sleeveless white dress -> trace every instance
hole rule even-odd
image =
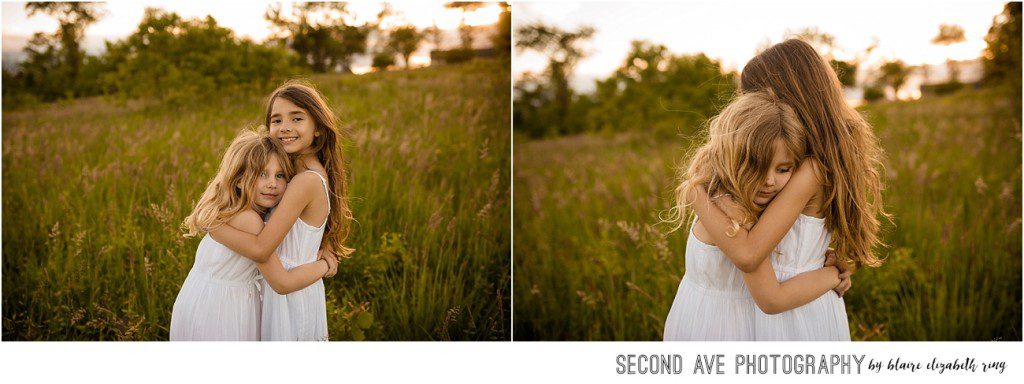
[[[770,341],[850,341],[850,335],[847,314],[844,300],[833,291],[829,291],[813,301],[800,307],[779,314],[767,315],[755,307],[756,339]],[[831,234],[825,227],[824,219],[801,214],[770,257],[776,275],[780,282],[785,281],[801,273],[821,268],[831,239]]]
[[[254,262],[230,250],[207,234],[201,241],[197,249],[194,264],[189,272],[173,305],[170,328],[170,341],[196,340],[259,341],[260,337],[261,318],[260,285],[257,281],[258,271]]]
[[[325,292],[323,280],[318,281],[302,289],[286,295],[278,295],[265,280],[263,286],[262,339],[276,341],[328,341]],[[290,270],[300,265],[315,262],[325,230],[327,219],[318,227],[308,225],[298,218],[276,250],[277,255],[286,270]],[[325,178],[314,171],[309,171],[320,177],[328,197],[328,213],[330,208],[330,197]]]
[[[686,246],[685,261],[685,271],[665,324],[664,341],[750,341],[755,339],[754,319],[756,306],[744,282],[742,273],[721,251],[718,247],[706,244],[695,237],[691,226]]]

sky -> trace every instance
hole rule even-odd
[[[513,11],[515,27],[539,21],[570,30],[588,24],[596,29],[595,35],[586,46],[589,56],[579,62],[572,84],[578,89],[589,92],[593,87],[593,80],[607,77],[622,64],[633,39],[644,39],[665,45],[672,53],[683,54],[703,53],[721,61],[727,69],[739,70],[766,41],[781,42],[786,31],[814,27],[835,37],[838,48],[834,55],[839,59],[849,59],[869,46],[877,36],[879,45],[868,59],[868,63],[878,63],[886,59],[898,58],[911,65],[927,64],[944,65],[946,59],[965,60],[977,58],[985,47],[984,38],[995,16],[1001,12],[1005,1],[899,2],[888,1],[844,2],[769,1],[765,2],[735,1],[644,2],[630,3],[514,3]],[[517,77],[525,72],[541,72],[546,66],[547,60],[537,52],[516,50],[514,72]],[[956,45],[940,46],[929,43],[944,23],[955,23],[964,28],[966,41]]]
[[[86,30],[84,47],[92,54],[98,53],[104,40],[124,38],[136,29],[147,7],[156,7],[177,13],[185,18],[213,16],[219,25],[232,29],[237,36],[250,38],[258,42],[266,39],[271,32],[270,25],[264,18],[264,14],[270,4],[275,2],[261,0],[249,1],[228,0],[202,1],[115,1],[106,3],[104,16]],[[35,32],[54,32],[57,27],[56,19],[43,13],[29,17],[24,8],[25,2],[3,2],[2,7],[2,22],[3,48],[5,59],[21,50]],[[425,2],[393,2],[393,8],[402,14],[398,18],[421,28],[429,27],[436,23],[440,28],[451,31],[446,39],[455,40],[455,32],[461,20],[460,10],[444,8],[444,2],[437,1]],[[474,26],[491,24],[497,21],[500,9],[496,4],[467,14],[467,23]],[[374,19],[381,8],[381,2],[354,2],[348,5],[359,23]],[[429,61],[429,48],[424,47],[414,55],[413,62],[420,64]],[[284,2],[283,9],[287,15],[290,4]]]

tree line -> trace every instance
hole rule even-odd
[[[25,58],[13,71],[3,70],[5,106],[17,105],[104,94],[132,97],[149,96],[167,100],[181,100],[215,90],[230,90],[242,87],[266,87],[273,82],[302,73],[351,73],[355,56],[369,55],[376,70],[410,68],[410,57],[427,41],[436,50],[443,49],[443,31],[436,26],[420,29],[403,22],[402,16],[385,3],[375,19],[358,24],[346,3],[322,2],[296,3],[286,12],[279,3],[270,5],[263,16],[272,26],[272,35],[263,44],[237,37],[232,30],[219,25],[213,17],[186,19],[175,13],[149,7],[135,31],[124,39],[105,42],[105,48],[100,55],[87,55],[81,44],[86,29],[106,15],[103,3],[28,2],[25,6],[28,15],[45,14],[58,19],[57,31],[35,33],[24,50]],[[444,52],[450,55],[445,61],[451,63],[472,59],[475,54],[473,47],[477,28],[466,24],[465,14],[488,4],[484,2],[451,2],[445,7],[461,10],[464,15],[459,30],[460,44]],[[503,9],[496,32],[490,38],[498,56],[507,57],[511,44],[511,13],[508,3],[501,3]]]
[[[559,136],[587,132],[611,132],[638,129],[666,135],[693,134],[702,123],[714,115],[735,92],[738,73],[723,71],[721,63],[702,54],[680,55],[669,52],[665,46],[647,41],[634,41],[622,64],[609,77],[595,81],[595,90],[588,93],[577,92],[570,84],[576,64],[588,54],[583,46],[596,31],[587,25],[573,31],[539,23],[523,25],[517,29],[516,49],[537,51],[548,59],[547,67],[541,73],[524,73],[516,82],[514,91],[515,105],[513,116],[515,130],[531,137]],[[865,102],[873,102],[884,98],[886,89],[897,95],[913,71],[924,71],[927,79],[927,66],[911,67],[897,59],[884,60],[875,67],[866,69],[867,77],[859,80],[856,75],[875,49],[877,42],[847,60],[838,60],[833,55],[836,45],[834,36],[815,28],[786,31],[786,38],[800,38],[814,46],[831,64],[845,87],[863,87]],[[987,47],[981,57],[984,70],[983,86],[1012,86],[1020,100],[1021,68],[1021,2],[1010,2],[1005,5],[1003,12],[995,17],[986,37]],[[965,41],[963,29],[955,24],[943,24],[930,43],[945,46]],[[947,64],[949,75],[946,82],[935,87],[937,93],[953,92],[964,87],[958,80],[959,64],[951,59]],[[758,51],[771,47],[771,41],[765,41]]]

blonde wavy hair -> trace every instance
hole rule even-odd
[[[775,154],[775,142],[781,140],[789,154],[799,163],[803,159],[805,151],[805,129],[799,122],[793,110],[770,91],[770,90],[740,94],[708,123],[707,143],[695,150],[687,165],[680,168],[679,175],[681,182],[675,190],[675,206],[668,211],[669,216],[663,220],[674,224],[673,230],[677,230],[688,222],[693,210],[686,198],[697,188],[705,189],[712,198],[731,196],[745,211],[745,218],[733,218],[733,229],[726,235],[733,236],[740,227],[754,222],[764,209],[753,201],[754,196],[764,184]]]
[[[234,139],[225,152],[217,172],[196,204],[192,212],[181,224],[186,237],[193,237],[213,230],[227,222],[230,218],[246,209],[252,209],[262,213],[265,209],[255,204],[256,182],[261,172],[272,157],[277,156],[288,180],[295,174],[287,155],[280,143],[267,135],[250,130],[244,130]]]
[[[354,219],[349,203],[349,179],[347,166],[342,151],[341,134],[341,126],[329,106],[327,101],[313,86],[298,80],[291,80],[277,88],[267,99],[264,126],[269,130],[273,104],[277,98],[282,98],[307,111],[312,117],[316,131],[322,134],[318,137],[314,137],[311,148],[320,162],[325,168],[330,191],[329,195],[330,207],[324,238],[341,257],[348,257],[355,251],[345,244],[351,230],[351,223]]]
[[[880,218],[891,219],[882,204],[881,194],[882,188],[883,152],[871,127],[857,111],[846,103],[838,77],[828,63],[806,42],[794,38],[773,46],[751,59],[745,66],[741,74],[741,92],[749,92],[770,89],[785,103],[792,107],[802,125],[806,128],[807,154],[816,158],[822,165],[824,183],[823,204],[826,227],[833,232],[833,243],[839,256],[852,261],[857,268],[862,265],[879,266],[884,262],[873,253],[874,246],[883,246],[879,237]]]

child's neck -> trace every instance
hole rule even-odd
[[[296,168],[296,172],[303,172],[309,170],[314,170],[321,167],[319,164],[319,161],[315,155],[311,153],[302,154],[295,158],[294,164]]]

